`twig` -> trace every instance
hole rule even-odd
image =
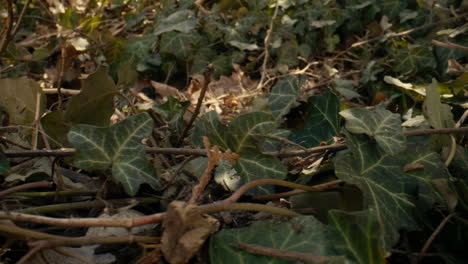
[[[68,95],[73,95],[71,96],[77,95],[81,92],[80,90],[76,90],[70,89],[60,88],[61,94]],[[43,88],[42,90],[44,94],[57,94],[58,92],[58,88]]]
[[[344,256],[329,257],[321,256],[317,256],[310,254],[299,252],[272,248],[251,244],[240,243],[238,244],[230,244],[234,247],[245,251],[252,254],[271,257],[288,260],[309,262],[312,263],[327,263],[331,261],[339,260],[340,259],[344,259]]]
[[[424,135],[443,134],[461,133],[465,133],[468,132],[468,127],[462,127],[458,128],[451,128],[431,129],[421,129],[409,131],[404,132],[405,137],[420,136]]]
[[[464,122],[465,120],[468,116],[468,110],[465,110],[465,111],[458,121],[455,126],[457,128],[461,127],[461,126]]]
[[[423,257],[424,257],[426,252],[434,240],[436,236],[440,233],[443,228],[447,223],[453,215],[454,214],[449,214],[448,216],[444,218],[444,219],[434,231],[424,245],[419,254],[418,258],[418,262],[420,262]]]
[[[192,188],[192,195],[188,203],[195,203],[199,198],[199,197],[208,184],[211,179],[212,171],[215,167],[221,157],[221,154],[218,146],[215,145],[212,149],[210,149],[211,145],[208,138],[203,136],[203,141],[207,155],[208,159],[208,163],[203,175],[200,180],[199,183]]]
[[[65,157],[73,155],[77,150],[70,148],[62,148],[57,150],[40,150],[18,151],[5,151],[4,155],[9,158],[20,157],[33,157],[50,156]],[[346,149],[346,144],[333,144],[331,145],[309,148],[305,150],[299,150],[283,152],[264,152],[263,154],[284,158],[285,157],[291,157],[305,155],[327,151],[336,151]],[[404,132],[405,137],[409,137],[425,135],[441,134],[464,133],[468,132],[468,127],[461,127],[459,128],[426,129],[421,129]],[[207,155],[205,150],[201,149],[171,148],[146,148],[146,153],[175,154],[186,155],[203,156]]]
[[[276,1],[276,3],[275,10],[270,22],[269,29],[267,30],[267,34],[264,41],[264,59],[262,64],[261,73],[261,77],[258,84],[255,90],[259,90],[263,88],[263,87],[267,70],[266,68],[269,57],[269,51],[268,49],[270,44],[270,40],[273,32],[274,22],[278,13],[279,5],[278,1]]]
[[[68,203],[56,204],[34,207],[27,208],[25,209],[15,210],[15,212],[31,214],[44,214],[54,212],[69,210],[88,208],[97,208],[106,206],[105,202],[100,200],[96,200],[92,201],[88,201]],[[160,199],[152,198],[143,198],[139,199],[133,198],[128,199],[121,199],[111,200],[107,201],[107,202],[117,206],[124,206],[136,201],[140,205],[144,204],[148,204],[160,202]]]
[[[18,18],[14,29],[12,33],[12,36],[16,35],[19,30],[20,26],[25,15],[26,11],[29,6],[31,2],[31,0],[27,0],[23,7],[23,8]]]
[[[353,48],[377,41],[382,40],[380,39],[399,37],[411,34],[411,33],[431,27],[436,25],[448,23],[455,21],[461,18],[466,17],[467,13],[466,13],[459,15],[459,16],[446,19],[436,22],[429,23],[415,28],[398,33],[393,34],[388,36],[387,35],[383,36],[379,36],[368,40],[355,43],[351,45],[351,48]]]
[[[299,148],[303,150],[307,149],[301,145],[291,141],[286,138],[281,137],[273,135],[266,134],[268,135],[258,135],[258,136],[266,138],[275,140],[283,144],[284,145],[290,145]]]
[[[285,181],[281,180],[271,179],[262,179],[258,180],[250,181],[242,186],[237,190],[228,198],[222,202],[235,202],[245,193],[251,189],[263,185],[274,185],[286,187],[303,190],[310,192],[317,192],[329,189],[338,184],[345,183],[341,180],[336,180],[328,182],[323,184],[312,186],[303,185]]]
[[[13,9],[13,5],[12,0],[6,0],[7,4],[7,19],[6,28],[4,32],[5,36],[4,36],[0,45],[0,55],[5,51],[9,43],[13,37],[12,31],[13,29],[13,15],[14,17]]]
[[[441,42],[436,40],[432,40],[431,43],[436,46],[452,49],[457,49],[466,52],[468,52],[468,47],[463,46],[450,42],[446,40],[446,42]]]
[[[103,226],[131,228],[148,224],[161,223],[164,219],[167,213],[158,213],[146,216],[131,218],[115,218],[111,219],[101,218],[78,218],[64,219],[49,217],[32,215],[14,212],[6,212],[0,211],[0,219],[9,219],[15,221],[52,225],[56,226],[77,227]],[[333,185],[339,184],[344,181],[338,180],[315,186],[307,186],[279,180],[271,179],[264,179],[250,182],[246,184],[239,189],[228,198],[224,200],[210,204],[201,205],[199,208],[201,213],[209,213],[236,210],[247,210],[260,211],[290,216],[297,214],[286,209],[256,204],[243,204],[235,203],[244,193],[253,188],[265,184],[277,185],[310,191],[319,191],[328,189]]]
[[[192,114],[191,118],[188,123],[185,127],[180,136],[178,143],[179,146],[182,145],[183,141],[191,127],[194,122],[198,116],[200,112],[201,106],[207,90],[207,88],[211,79],[211,74],[210,70],[212,69],[206,69],[204,73],[204,81],[197,103],[196,107],[193,114]]]
[[[49,234],[31,230],[19,227],[12,224],[0,224],[0,231],[4,234],[13,235],[25,239],[35,239],[48,240],[50,244],[49,245],[50,247],[61,246],[77,246],[97,244],[110,244],[133,243],[155,243],[159,242],[159,239],[154,237],[140,236],[125,236],[117,237],[119,236],[103,237],[90,237],[86,236],[80,237],[67,237]]]
[[[0,192],[0,197],[13,193],[20,191],[22,191],[35,188],[49,188],[53,186],[53,183],[48,181],[40,181],[36,182],[28,183],[20,185],[1,191]]]
[[[255,201],[270,200],[275,200],[277,199],[284,198],[300,194],[307,192],[308,191],[302,190],[296,190],[298,189],[290,191],[281,193],[280,193],[269,195],[265,195],[255,196],[251,198],[251,199]]]

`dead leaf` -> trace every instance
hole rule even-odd
[[[405,173],[406,172],[407,172],[418,169],[423,169],[424,167],[424,165],[420,163],[413,163],[411,164],[406,164],[403,169]]]
[[[162,97],[171,96],[179,100],[185,101],[186,99],[184,95],[178,89],[174,87],[163,83],[152,81],[151,80],[151,84],[155,91],[155,93],[159,94]]]
[[[217,231],[219,227],[219,222],[211,216],[205,215],[201,215],[196,205],[186,203],[179,201],[175,201],[170,204],[169,205],[167,213],[163,223],[164,230],[162,238],[162,251],[165,258],[170,264],[180,264],[187,263],[198,251],[210,234],[211,234]]]

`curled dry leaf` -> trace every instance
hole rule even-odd
[[[418,169],[424,169],[424,165],[420,163],[413,163],[409,164],[406,164],[403,169],[405,173],[406,172],[411,171]]]
[[[167,213],[163,223],[164,232],[162,238],[162,251],[165,258],[170,264],[178,264],[187,263],[193,257],[203,244],[209,235],[217,231],[219,227],[219,222],[211,216],[205,215],[201,215],[197,206],[187,203],[179,201],[174,201],[169,205]]]

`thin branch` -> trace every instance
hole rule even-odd
[[[436,236],[440,233],[443,228],[447,223],[453,215],[454,214],[449,214],[448,216],[444,218],[444,219],[434,231],[424,245],[419,254],[418,259],[419,260],[418,262],[424,257],[426,252],[434,240]]]
[[[16,35],[19,30],[20,26],[25,15],[26,11],[29,6],[31,2],[31,0],[27,0],[27,1],[23,7],[23,8],[18,18],[14,29],[12,33],[12,36]]]
[[[183,130],[179,139],[178,146],[182,145],[183,141],[191,127],[194,122],[198,116],[200,112],[201,107],[210,81],[211,79],[211,74],[209,71],[212,69],[207,69],[204,73],[204,81],[197,103],[196,107],[193,114],[192,114],[191,118],[188,123]]]
[[[328,182],[323,184],[312,186],[303,185],[281,180],[271,179],[261,179],[259,180],[254,180],[247,183],[242,186],[237,190],[228,198],[223,201],[228,202],[235,202],[245,193],[251,189],[263,185],[275,185],[279,186],[288,187],[294,189],[304,190],[310,192],[317,192],[327,190],[338,184],[345,183],[341,180],[336,180]]]
[[[408,35],[417,31],[425,29],[434,26],[447,23],[450,23],[459,19],[461,19],[467,16],[468,14],[466,13],[465,13],[458,16],[446,19],[439,21],[426,24],[423,25],[412,29],[397,33],[389,35],[379,36],[368,40],[355,43],[351,45],[351,48],[353,48],[377,41],[387,38],[387,39],[396,37],[400,37]]]
[[[79,209],[88,208],[86,209],[93,208],[98,208],[106,206],[105,202],[101,200],[95,200],[91,201],[87,201],[68,203],[54,204],[42,206],[26,208],[26,209],[15,210],[15,212],[30,214],[44,214],[61,211]],[[133,198],[127,199],[120,199],[110,200],[106,201],[106,202],[116,206],[127,206],[137,201],[138,205],[155,203],[160,202],[160,199],[152,198],[139,198],[141,199]]]
[[[7,2],[7,14],[8,12],[7,19],[6,28],[4,32],[5,36],[4,36],[0,45],[0,55],[5,51],[9,43],[13,37],[12,31],[13,29],[13,23],[14,25],[13,18],[14,15],[13,10],[13,5],[12,0],[6,0]]]
[[[1,191],[0,192],[0,197],[17,192],[35,188],[49,188],[53,186],[53,183],[48,181],[40,181],[36,182],[33,182],[20,185]]]
[[[279,4],[277,0],[276,3],[275,10],[270,22],[269,29],[267,30],[267,34],[264,41],[264,59],[262,64],[261,73],[261,77],[257,86],[256,90],[259,90],[263,88],[265,78],[267,69],[266,70],[268,60],[269,58],[269,48],[271,37],[273,32],[274,24],[274,20],[276,19],[279,7]]]
[[[56,150],[41,150],[19,151],[5,151],[4,155],[9,158],[20,157],[35,157],[50,156],[65,157],[73,155],[77,150],[70,148],[63,148]],[[301,150],[282,152],[264,152],[263,154],[284,158],[285,157],[289,157],[305,155],[327,151],[336,151],[346,149],[346,144],[331,144],[333,145],[322,146]],[[151,148],[146,148],[146,153],[173,154],[201,156],[206,156],[206,150],[200,149],[172,148],[162,148],[155,147]],[[404,136],[408,137],[426,135],[441,134],[464,133],[468,132],[468,127],[461,127],[459,128],[426,129],[413,130],[404,132]]]
[[[445,48],[461,50],[461,51],[468,52],[468,47],[462,46],[448,41],[444,42],[441,42],[436,40],[432,40],[431,42],[433,45]]]
[[[280,193],[268,195],[261,195],[252,197],[251,199],[255,201],[270,200],[274,200],[282,198],[284,198],[300,194],[307,192],[308,191],[296,189],[291,191]]]
[[[337,260],[344,259],[344,256],[329,257],[321,256],[316,256],[311,254],[293,251],[272,248],[251,244],[239,243],[241,244],[231,244],[231,246],[245,251],[252,254],[271,257],[288,260],[297,261],[302,261],[310,263],[326,263]]]

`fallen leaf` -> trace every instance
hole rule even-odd
[[[170,264],[178,264],[187,263],[196,253],[201,247],[209,235],[217,231],[219,227],[219,222],[211,216],[205,215],[201,215],[197,206],[179,201],[175,201],[170,204],[169,205],[167,213],[163,223],[164,232],[162,238],[162,251],[165,258]]]

